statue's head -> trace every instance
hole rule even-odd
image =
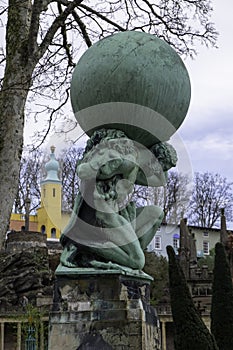
[[[175,167],[178,159],[177,156],[176,149],[175,151],[174,147],[166,142],[161,142],[163,143],[158,143],[152,146],[150,150],[151,150],[154,155],[158,160],[162,167],[163,171],[166,171],[173,167]]]

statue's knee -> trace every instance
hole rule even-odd
[[[154,219],[154,224],[157,228],[160,225],[164,217],[164,213],[161,207],[157,206],[150,206],[149,208],[151,217]]]
[[[153,215],[158,218],[159,218],[164,215],[163,211],[161,207],[154,205],[150,205],[152,206],[148,206],[148,211]]]
[[[139,270],[143,269],[143,268],[145,264],[145,257],[143,252],[142,252],[139,254],[135,255],[132,259],[132,268],[135,269],[139,269]]]

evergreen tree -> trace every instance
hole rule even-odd
[[[187,284],[182,270],[178,262],[174,251],[171,246],[167,246],[167,252],[169,259],[169,284],[171,303],[172,312],[175,329],[174,342],[176,350],[217,350],[218,348],[214,339],[205,325],[195,307]]]
[[[215,247],[215,256],[213,287],[211,314],[211,329],[212,333],[215,337],[216,341],[218,345],[221,350],[233,350],[233,289],[230,268],[226,255],[224,247],[221,243],[217,243]]]
[[[157,255],[153,252],[148,252],[146,251],[144,252],[145,256],[145,265],[143,270],[148,274],[153,277],[154,280],[152,282],[150,286],[150,301],[151,305],[155,306],[160,302],[166,298],[166,292],[168,285],[168,263],[166,258],[162,256]]]

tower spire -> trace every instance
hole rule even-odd
[[[59,182],[60,184],[61,180],[60,180],[58,175],[59,169],[59,162],[56,160],[55,155],[55,146],[51,146],[50,148],[51,152],[50,155],[50,160],[46,163],[45,167],[46,171],[46,177],[42,182],[42,183],[47,182]]]
[[[51,146],[50,160],[45,164],[46,173],[46,177],[41,182],[41,207],[37,209],[38,219],[38,231],[45,232],[49,238],[57,238],[60,236],[61,226],[61,199],[62,183],[58,176],[60,167],[58,162],[55,157],[55,146]]]

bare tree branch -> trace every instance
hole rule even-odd
[[[74,10],[72,13],[72,14],[75,20],[79,26],[84,39],[88,47],[89,47],[93,44],[92,43],[86,29],[86,27],[84,23],[79,16]]]
[[[35,0],[32,5],[31,9],[30,9],[32,13],[31,14],[31,18],[29,31],[28,40],[28,54],[32,55],[37,52],[38,49],[37,40],[38,33],[40,21],[40,16],[42,11],[43,5],[43,1],[39,0]]]
[[[42,57],[48,48],[51,43],[53,39],[55,34],[59,28],[60,27],[62,26],[66,19],[78,5],[80,5],[83,0],[73,0],[75,1],[69,3],[64,11],[58,16],[57,16],[48,30],[39,48],[40,53],[39,57]]]
[[[91,13],[96,15],[97,17],[110,24],[116,28],[121,31],[125,31],[126,29],[123,27],[119,25],[115,22],[114,22],[103,15],[97,11],[92,8],[89,7],[85,5],[81,4],[79,7],[84,9],[90,12]]]
[[[220,216],[220,209],[225,208],[226,217],[227,217],[229,221],[232,217],[233,196],[232,191],[232,187],[233,183],[227,182],[226,178],[221,177],[219,174],[212,174],[207,172],[205,173],[196,173],[194,180],[194,188],[191,201],[190,206],[189,214],[191,223],[203,227],[213,227],[217,222]]]
[[[59,110],[66,104],[69,97],[69,89],[66,89],[66,98],[57,108],[53,109],[49,117],[48,126],[46,131],[40,143],[34,148],[33,149],[33,150],[37,149],[42,145],[50,131],[53,119],[54,114]]]
[[[70,45],[68,43],[67,38],[66,27],[65,23],[61,25],[61,32],[63,39],[63,46],[65,50],[68,60],[68,65],[72,67],[76,66],[75,65],[73,62],[72,56],[70,52]],[[60,16],[62,13],[62,9],[61,4],[58,3],[58,9]]]

